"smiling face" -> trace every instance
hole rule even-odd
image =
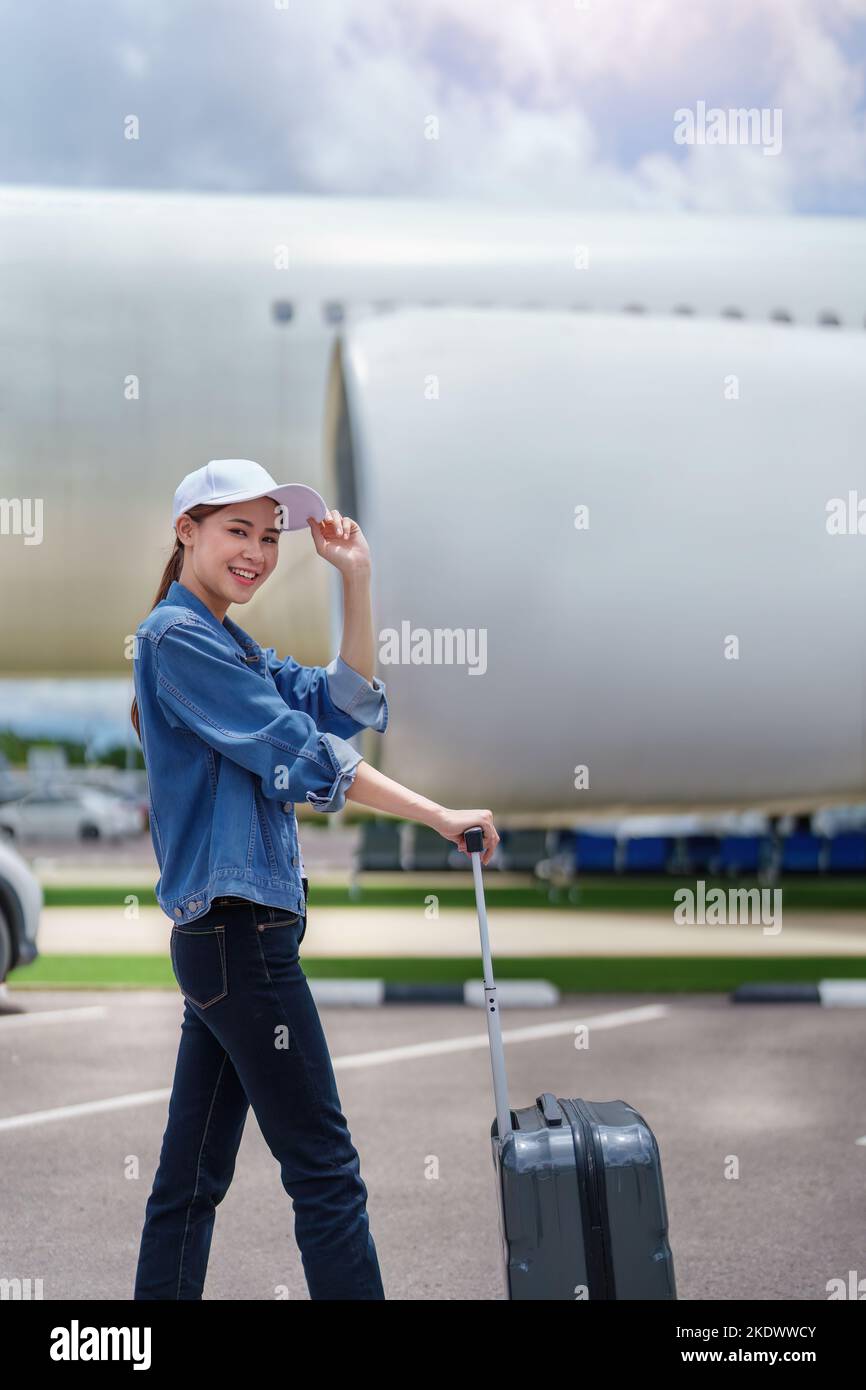
[[[277,525],[276,502],[272,498],[265,496],[248,501],[228,504],[196,523],[186,513],[177,519],[176,532],[184,546],[184,559],[180,582],[196,594],[222,621],[229,604],[244,603],[262,586],[277,564],[280,532]]]

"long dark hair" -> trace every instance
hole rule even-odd
[[[175,532],[175,544],[161,578],[156,595],[151,605],[151,610],[166,597],[171,584],[181,576],[185,548]],[[185,514],[198,523],[214,512],[220,511],[225,504],[199,504],[187,509]],[[141,736],[137,699],[133,697],[130,718],[139,740]]]

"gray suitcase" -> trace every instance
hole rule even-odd
[[[672,1254],[668,1240],[668,1221],[658,1143],[642,1114],[621,1099],[604,1102],[557,1098],[550,1092],[541,1093],[534,1105],[513,1111],[509,1108],[500,1021],[491,961],[480,859],[485,844],[480,826],[466,830],[464,839],[472,864],[481,938],[486,1009],[496,1107],[491,1135],[507,1298],[529,1300],[675,1300],[676,1294]]]

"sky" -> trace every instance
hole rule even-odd
[[[552,207],[746,213],[866,214],[866,0],[363,0],[70,0],[50,6],[0,0],[0,183],[307,194],[462,198]],[[781,149],[768,155],[759,143],[677,144],[674,113],[701,103],[726,111],[740,106],[781,113]],[[137,139],[127,137],[130,115],[138,120]]]

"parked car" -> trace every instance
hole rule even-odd
[[[141,833],[145,827],[140,805],[98,788],[82,786],[70,786],[46,790],[34,790],[19,798],[0,806],[0,833],[15,840],[67,838],[72,839],[115,839]]]
[[[110,786],[94,786],[93,789],[115,800],[122,807],[132,810],[138,814],[138,830],[147,831],[149,824],[149,812],[150,804],[147,790],[143,793],[129,789]]]
[[[7,842],[0,841],[0,980],[4,980],[8,972],[16,966],[30,963],[38,956],[37,931],[44,900],[41,884],[20,854]]]

